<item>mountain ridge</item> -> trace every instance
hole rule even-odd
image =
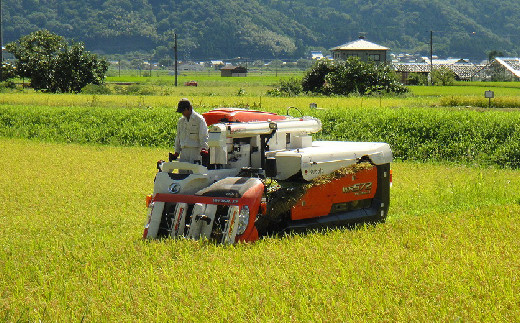
[[[434,55],[470,58],[485,58],[488,52],[495,50],[501,51],[510,56],[519,56],[520,49],[520,3],[510,0],[496,3],[490,0],[483,0],[475,3],[469,0],[434,0],[427,2],[416,0],[322,0],[318,1],[304,0],[226,0],[132,0],[4,0],[3,32],[5,42],[13,41],[30,32],[44,28],[63,36],[84,42],[89,50],[110,54],[118,53],[122,54],[133,51],[166,52],[163,48],[171,48],[174,33],[179,34],[179,46],[181,59],[206,59],[223,57],[274,58],[301,58],[312,48],[330,48],[357,38],[360,32],[364,32],[369,40],[391,48],[392,52],[407,52],[425,54],[429,52],[429,31],[433,30]]]

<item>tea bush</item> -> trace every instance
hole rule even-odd
[[[314,137],[323,140],[359,141],[375,141],[386,142],[391,145],[395,157],[404,160],[435,161],[451,161],[467,163],[494,164],[512,167],[520,167],[520,115],[513,112],[490,110],[486,112],[452,109],[410,108],[352,108],[346,109],[337,108],[322,110],[307,110],[303,112],[317,117],[323,122],[323,130]],[[103,144],[107,145],[172,147],[179,115],[171,108],[134,108],[44,107],[0,106],[0,137],[31,138],[48,141]],[[197,107],[197,111],[204,112],[212,107],[201,108]]]

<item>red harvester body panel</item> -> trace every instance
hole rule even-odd
[[[223,108],[219,109],[216,109],[202,114],[208,126],[218,123],[223,122],[245,122],[264,121],[283,120],[287,118],[284,116],[278,115],[274,113],[251,110],[247,110],[234,108]]]

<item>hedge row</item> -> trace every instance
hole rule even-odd
[[[18,138],[37,139],[47,141],[74,143],[88,143],[124,146],[172,146],[174,142],[177,121],[179,116],[173,109],[163,109],[116,108],[112,109],[100,108],[77,107],[15,106],[0,106],[0,136]]]
[[[515,109],[520,108],[520,98],[515,96],[498,97],[491,99],[491,105],[488,99],[483,97],[469,96],[453,96],[449,97],[447,96],[440,99],[440,105],[448,107],[464,107],[469,106],[474,107],[487,108],[491,107],[492,108]]]
[[[303,111],[322,119],[323,129],[316,137],[325,140],[360,141],[382,141],[390,144],[396,158],[404,160],[437,161],[450,161],[470,163],[491,164],[520,168],[520,112],[487,111],[483,112],[451,109],[403,108],[356,108],[352,109],[339,109]],[[145,109],[133,108],[116,108],[112,109],[79,107],[65,108],[48,107],[0,106],[0,136],[14,138],[33,138],[41,140],[61,142],[106,144],[111,145],[173,147],[177,121],[179,116],[174,109],[164,108]]]
[[[518,168],[520,167],[520,113],[492,111],[481,112],[464,110],[446,109],[358,109],[356,110],[332,111],[320,113],[318,116],[324,124],[321,138],[328,140],[367,141],[380,141],[390,143],[395,157],[406,160],[435,161],[449,161],[485,164],[494,164]]]

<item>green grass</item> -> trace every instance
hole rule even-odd
[[[507,84],[498,83],[498,84],[493,83],[488,85],[488,83],[483,82],[479,85],[459,85],[459,84],[452,86],[408,86],[412,94],[418,96],[448,97],[453,96],[472,96],[484,98],[484,92],[490,90],[495,91],[495,97],[503,97],[520,96],[520,86],[507,86]]]
[[[460,86],[468,86],[487,87],[503,87],[520,88],[520,82],[479,82],[475,81],[471,82],[461,81],[460,82],[456,82],[455,85]]]
[[[324,110],[303,109],[302,113],[319,118],[323,124],[323,130],[316,136],[321,139],[351,141],[377,141],[388,142],[397,158],[405,160],[436,161],[447,161],[468,163],[491,164],[520,168],[520,116],[515,112],[491,111],[475,111],[463,109],[366,107],[371,104],[378,104],[378,99],[366,100],[364,108],[358,107],[325,106]],[[61,142],[108,144],[112,145],[172,147],[179,115],[175,113],[172,107],[113,108],[85,107],[58,107],[18,106],[2,105],[0,109],[0,137],[25,138]],[[287,113],[285,109],[273,106],[282,102],[290,103],[289,99],[271,98],[264,101],[261,109],[281,113]],[[220,105],[208,105],[197,105],[198,112],[203,112]],[[328,103],[332,105],[334,101],[321,101],[318,106]],[[293,115],[299,115],[297,110],[290,110]],[[244,106],[244,103],[230,106]]]
[[[66,145],[0,138],[0,151],[5,152],[0,160],[0,219],[3,224],[0,242],[0,317],[6,321],[368,321],[515,321],[520,315],[519,291],[520,235],[520,171],[436,164],[394,163],[394,184],[389,221],[385,224],[353,230],[341,230],[282,238],[268,238],[253,244],[225,247],[190,241],[155,241],[147,243],[140,240],[145,218],[144,196],[152,190],[156,160],[166,157],[167,149]]]
[[[239,86],[249,87],[250,86],[269,86],[278,82],[282,79],[286,79],[292,77],[296,77],[300,78],[304,76],[304,71],[282,71],[278,72],[272,71],[253,71],[249,72],[247,77],[221,77],[220,71],[206,70],[198,72],[179,72],[178,79],[178,85],[183,87],[185,82],[194,80],[198,82],[198,87],[216,87]],[[107,82],[133,82],[146,84],[167,85],[174,85],[175,75],[170,75],[165,71],[152,71],[152,77],[137,76],[140,74],[133,72],[133,73],[120,76],[108,76],[106,79]],[[118,74],[110,73],[116,75]]]
[[[273,97],[266,96],[264,92],[253,94],[257,87],[245,88],[245,94],[241,96],[237,95],[240,88],[224,88],[224,90],[214,87],[206,88],[185,87],[170,95],[104,95],[70,94],[20,93],[5,93],[0,96],[0,105],[27,105],[61,107],[73,107],[77,106],[96,107],[175,107],[179,99],[185,97],[189,98],[196,108],[232,106],[259,108],[270,110],[286,108],[292,106],[302,109],[309,107],[310,103],[317,103],[320,108],[329,108],[372,107],[424,107],[436,106],[440,104],[439,98],[423,97],[328,97],[321,96]]]
[[[441,98],[440,103],[443,106],[461,106],[470,107],[489,108],[512,109],[516,109],[520,108],[520,96],[499,96],[494,98],[490,100],[486,98],[482,97],[474,96],[447,96]]]

